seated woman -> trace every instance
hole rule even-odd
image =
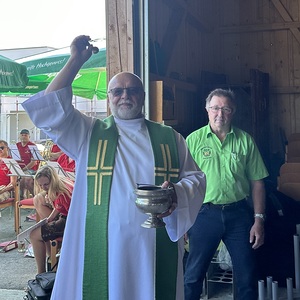
[[[67,216],[70,205],[74,184],[74,183],[67,178],[58,175],[54,168],[47,165],[38,170],[35,176],[35,189],[34,204],[37,212],[41,219],[47,218],[47,223],[44,225],[32,231],[30,235],[30,239],[33,249],[35,258],[37,265],[38,273],[46,272],[46,255],[50,256],[50,241],[63,236]]]
[[[8,154],[8,144],[5,140],[0,140],[0,202],[2,202],[6,200],[11,197],[11,191],[13,191],[16,184],[17,179],[16,176],[9,176],[10,172],[9,168],[6,165],[2,160],[2,158],[11,158]]]
[[[60,155],[63,154],[63,153],[59,147],[57,146],[59,145],[53,144],[50,149],[50,153],[49,158],[50,161],[57,161]]]

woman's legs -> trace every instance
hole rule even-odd
[[[49,207],[49,204],[46,203],[45,198],[43,193],[40,193],[35,196],[34,195],[33,201],[34,199],[34,205],[38,214],[40,217],[40,219],[43,219],[48,217],[52,211],[52,208]]]
[[[33,248],[34,256],[36,261],[38,274],[41,273],[46,272],[46,253],[49,252],[50,254],[50,244],[49,240],[48,242],[43,241],[41,234],[41,228],[39,227],[32,231],[30,235],[30,240]]]
[[[37,265],[38,273],[41,273],[46,271],[46,255],[50,256],[50,241],[45,242],[42,238],[41,227],[39,227],[31,232],[30,236],[30,240],[33,248],[35,258]],[[53,210],[48,206],[50,205],[46,203],[45,198],[43,193],[41,193],[34,196],[34,205],[38,214],[39,215],[41,219],[47,218]]]

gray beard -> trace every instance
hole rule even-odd
[[[141,108],[137,106],[135,106],[130,109],[114,108],[110,108],[112,112],[112,114],[116,117],[120,119],[127,120],[138,118],[141,116],[142,112],[141,113]]]

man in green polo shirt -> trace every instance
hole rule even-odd
[[[215,253],[221,240],[225,243],[232,260],[234,277],[238,300],[257,300],[257,275],[255,263],[254,251],[264,243],[265,192],[263,179],[269,175],[258,149],[252,137],[245,132],[231,125],[232,118],[236,110],[235,95],[231,90],[216,89],[209,94],[206,100],[206,108],[209,120],[209,124],[190,134],[187,138],[187,144],[194,159],[207,176],[207,187],[204,202],[195,223],[188,232],[189,244],[189,255],[187,261],[185,275],[185,300],[199,300],[202,290],[203,281],[211,260]],[[252,198],[254,212],[250,207],[246,198]]]

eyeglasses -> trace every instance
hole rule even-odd
[[[8,147],[4,146],[0,146],[0,149],[3,150]]]
[[[232,113],[233,111],[233,109],[229,107],[223,107],[213,106],[211,107],[207,107],[214,113],[218,113],[220,109],[223,113],[224,113],[228,115]]]
[[[120,97],[124,92],[126,90],[128,95],[130,96],[130,95],[134,96],[139,94],[142,89],[143,88],[137,87],[130,87],[126,88],[114,88],[108,91],[109,94],[110,92],[113,96],[114,97]]]

